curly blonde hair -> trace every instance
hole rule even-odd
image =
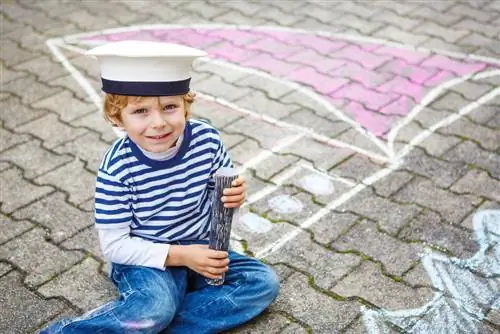
[[[136,103],[140,101],[144,97],[140,96],[131,96],[114,94],[110,94],[106,93],[104,100],[104,118],[113,125],[117,125],[114,120],[118,120],[121,121],[121,113],[122,109],[126,107],[129,102]],[[183,95],[184,104],[185,110],[185,117],[187,118],[191,111],[191,104],[194,102],[196,94],[191,91]]]

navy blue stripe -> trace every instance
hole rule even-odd
[[[144,96],[169,96],[182,95],[188,93],[189,91],[190,82],[191,78],[183,80],[177,81],[153,82],[122,81],[116,81],[102,78],[102,90],[107,93],[123,95]]]

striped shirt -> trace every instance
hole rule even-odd
[[[218,131],[203,121],[188,120],[185,127],[184,137],[177,154],[170,159],[161,161],[151,159],[144,155],[136,144],[127,137],[118,139],[105,154],[97,175],[95,202],[96,228],[107,229],[130,227],[130,236],[149,240],[167,243],[180,240],[199,240],[208,238],[211,209],[210,192],[213,188],[212,176],[221,167],[232,166],[232,162],[221,140]]]

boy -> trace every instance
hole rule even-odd
[[[203,122],[186,119],[194,96],[189,90],[191,64],[194,59],[206,55],[202,51],[179,45],[149,42],[126,41],[103,45],[87,52],[100,60],[103,90],[106,94],[104,108],[106,118],[126,132],[126,136],[117,140],[105,155],[98,172],[95,201],[95,218],[103,255],[112,262],[111,278],[120,291],[119,298],[81,317],[59,321],[41,332],[43,333],[215,333],[233,328],[257,316],[276,298],[279,288],[278,276],[268,267],[258,261],[231,251],[227,252],[208,249],[211,204],[210,195],[214,185],[211,177],[219,168],[233,166],[216,129]],[[238,208],[244,199],[244,180],[239,176],[230,189],[225,189],[222,200],[226,207]],[[205,278],[220,278],[225,272],[225,281],[222,286],[209,286]]]

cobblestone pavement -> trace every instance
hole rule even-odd
[[[116,291],[106,276],[108,266],[101,255],[93,226],[93,194],[96,172],[101,156],[116,136],[99,114],[100,97],[97,65],[81,53],[106,40],[139,39],[180,42],[207,50],[210,57],[196,64],[193,85],[199,96],[193,116],[207,119],[220,130],[233,158],[249,181],[249,198],[234,227],[233,247],[272,264],[282,279],[281,297],[260,317],[233,333],[495,333],[500,327],[499,248],[500,170],[500,1],[194,1],[1,1],[0,217],[0,333],[33,333],[54,319],[80,314],[114,297]]]

